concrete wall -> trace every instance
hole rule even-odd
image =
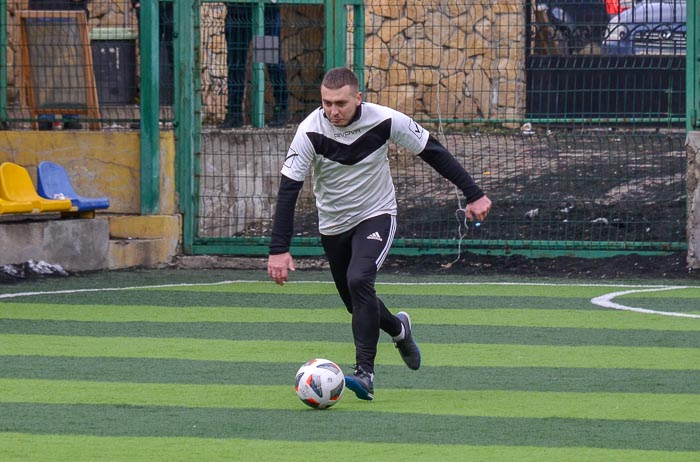
[[[27,168],[36,185],[36,168],[41,161],[50,160],[63,166],[67,170],[77,192],[85,196],[108,196],[110,200],[110,208],[104,213],[115,214],[140,214],[140,132],[26,131],[0,131],[0,162],[10,161]],[[175,200],[175,182],[174,137],[172,132],[162,132],[160,139],[160,213],[168,215],[175,214],[177,210]]]
[[[281,130],[262,132],[258,135],[242,135],[231,131],[219,132],[211,131],[202,137],[202,146],[200,158],[200,169],[202,177],[207,179],[201,182],[200,189],[202,200],[201,218],[198,224],[198,235],[202,237],[222,237],[233,236],[243,231],[261,217],[269,217],[273,216],[277,190],[279,186],[279,172],[293,135]]]
[[[26,262],[30,260],[43,261],[54,264],[58,264],[64,269],[70,271],[87,271],[107,268],[109,263],[109,223],[105,218],[88,219],[44,220],[37,221],[27,220],[0,223],[0,264],[14,264]]]
[[[27,168],[36,186],[36,168],[41,161],[49,160],[65,166],[78,193],[85,196],[107,196],[111,200],[109,209],[98,212],[95,219],[62,218],[59,214],[10,215],[0,216],[0,265],[22,263],[32,259],[59,265],[68,271],[81,271],[124,268],[135,266],[159,266],[169,263],[177,254],[182,229],[176,201],[174,137],[172,132],[162,132],[160,140],[160,215],[140,216],[140,146],[139,133],[73,132],[1,131],[0,136],[0,162],[11,161]]]

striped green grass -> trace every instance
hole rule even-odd
[[[610,368],[484,367],[440,367],[423,365],[419,374],[407,370],[404,365],[391,366],[383,364],[377,367],[382,389],[464,390],[506,390],[556,392],[648,393],[691,394],[696,392],[700,377],[700,370],[631,369]],[[194,384],[289,385],[289,377],[297,368],[296,364],[276,362],[265,363],[144,358],[139,359],[107,357],[0,356],[0,377],[13,378],[63,380],[66,376],[66,371],[70,371],[71,380],[117,382]]]
[[[597,461],[609,460],[619,462],[686,462],[696,457],[698,453],[681,451],[618,450],[583,447],[566,448],[554,447],[491,445],[448,445],[346,441],[296,441],[198,437],[106,437],[82,435],[36,435],[21,433],[0,433],[0,447],[8,448],[5,452],[9,460],[53,461],[58,460],[113,460],[146,461],[161,460],[190,462],[194,460],[254,460],[264,462],[288,461],[293,462],[307,462],[314,459],[341,459],[353,454],[369,454],[373,460],[387,460],[464,462],[465,457],[474,462],[511,461],[528,462],[576,460]],[[18,445],[22,451],[12,452],[11,445]],[[47,455],[46,447],[51,447],[51,452]]]
[[[35,303],[18,303],[6,302],[2,304],[2,318],[24,319],[123,322],[234,322],[239,323],[262,322],[295,323],[348,323],[349,316],[344,308],[323,308],[311,306],[307,308],[271,308],[266,306],[246,307],[237,306],[236,300],[231,300],[233,306],[173,308],[149,305],[124,306],[120,305],[79,305]],[[678,317],[632,315],[619,311],[599,309],[573,310],[563,305],[561,309],[492,309],[484,310],[477,307],[457,309],[444,309],[419,307],[411,308],[411,319],[426,325],[442,325],[527,326],[566,328],[593,328],[700,331],[700,325]],[[395,305],[407,310],[405,305]],[[423,303],[430,303],[429,298]]]
[[[437,390],[425,389],[403,390],[390,389],[380,392],[381,399],[372,406],[372,412],[517,418],[556,418],[683,422],[700,423],[700,395],[684,394],[599,393],[537,392],[488,390]],[[250,385],[198,384],[156,384],[45,380],[0,379],[0,386],[5,400],[17,403],[80,404],[148,406],[168,406],[194,408],[269,409],[299,409],[299,404],[288,385],[256,385],[256,390],[267,399],[262,402],[249,402],[245,400],[232,400],[231,396],[245,396]],[[338,412],[363,412],[367,410],[366,404],[356,400],[338,408]]]
[[[348,314],[328,282],[297,282],[282,287],[229,273],[212,272],[210,282],[240,280],[209,285],[201,270],[190,285],[141,288],[122,274],[118,290],[103,290],[91,278],[69,284],[80,292],[53,293],[45,284],[37,295],[0,293],[0,460],[303,460],[364,454],[375,460],[494,460],[545,461],[573,460],[700,461],[700,319],[613,310],[591,304],[591,298],[627,291],[613,301],[628,306],[684,315],[698,313],[699,287],[648,291],[650,287],[603,285],[531,284],[425,284],[420,281],[378,285],[378,293],[391,309],[410,311],[425,361],[420,371],[408,371],[385,335],[378,351],[375,402],[359,401],[349,392],[330,411],[311,411],[295,397],[292,381],[297,368],[312,356],[333,359],[347,370],[354,357]],[[166,271],[140,279],[148,286],[168,285],[178,276]],[[13,286],[14,293],[33,291]]]
[[[95,337],[46,335],[16,335],[0,335],[4,353],[11,355],[77,356],[84,357],[107,356],[126,358],[146,358],[198,359],[224,361],[248,361],[252,362],[281,361],[300,364],[313,357],[327,356],[345,364],[353,362],[354,351],[348,343],[307,341],[291,342],[267,340],[251,341],[237,341],[179,338],[162,339],[115,337],[99,338]],[[518,367],[524,366],[618,368],[700,369],[700,349],[687,348],[568,346],[506,345],[490,344],[486,345],[463,343],[459,344],[423,344],[421,349],[426,363],[437,366],[469,367],[477,366]],[[383,342],[379,347],[379,364],[402,364],[401,359],[394,352],[393,346]]]

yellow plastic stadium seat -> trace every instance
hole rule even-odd
[[[29,202],[23,202],[7,201],[4,199],[0,198],[0,214],[8,214],[27,213],[31,213],[35,210],[33,204]]]
[[[39,196],[33,184],[28,171],[23,167],[10,162],[5,162],[0,165],[0,198],[5,199],[6,201],[31,203],[34,209],[36,209],[40,212],[65,212],[71,210],[71,199],[46,199]]]

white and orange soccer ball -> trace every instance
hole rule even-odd
[[[295,391],[300,400],[310,407],[317,409],[325,409],[330,407],[337,403],[341,398],[345,389],[345,380],[343,372],[338,365],[331,361],[326,359],[317,358],[309,361],[300,367],[296,374],[295,385]]]

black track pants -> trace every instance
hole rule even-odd
[[[381,215],[365,220],[347,232],[332,236],[322,236],[322,244],[329,261],[331,272],[337,289],[347,309],[352,315],[352,329],[356,352],[356,363],[368,372],[373,372],[380,329],[392,336],[400,335],[401,323],[376,296],[375,287],[376,275],[390,249],[393,240],[396,224],[396,217],[389,215]]]

